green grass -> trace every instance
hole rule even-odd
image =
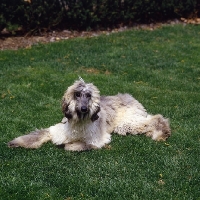
[[[35,46],[30,49],[23,49],[15,51],[0,51],[0,85],[1,89],[0,104],[0,199],[4,200],[17,199],[32,199],[37,200],[44,199],[63,200],[88,199],[92,200],[97,199],[120,199],[148,200],[160,199],[193,200],[200,199],[200,163],[199,159],[200,153],[200,37],[200,26],[186,25],[188,26],[178,25],[174,26],[165,26],[154,31],[133,30],[108,36],[104,35],[92,38],[79,38],[61,42]],[[129,136],[125,137],[113,134],[111,148],[79,153],[75,152],[68,152],[49,143],[36,150],[32,150],[20,148],[14,149],[7,147],[6,143],[15,137],[29,132],[37,128],[44,128],[59,122],[62,118],[60,102],[66,88],[77,79],[79,75],[88,82],[93,82],[100,90],[102,95],[113,95],[119,92],[124,93],[130,93],[143,104],[149,113],[155,114],[160,113],[171,120],[172,136],[165,142],[156,142],[144,136]]]

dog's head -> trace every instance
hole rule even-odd
[[[98,114],[100,110],[100,93],[96,86],[95,86],[91,83],[85,83],[82,78],[80,80],[75,82],[72,86],[68,87],[68,88],[63,97],[62,104],[62,109],[64,114],[66,118],[76,120],[84,120],[89,118],[93,121],[97,120],[99,118]]]

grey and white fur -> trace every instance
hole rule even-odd
[[[62,100],[62,110],[65,116],[62,121],[62,122],[48,128],[34,131],[28,134],[16,138],[8,143],[9,147],[39,148],[43,143],[50,141],[57,145],[64,145],[65,150],[76,151],[81,151],[93,149],[98,149],[103,147],[111,141],[111,133],[116,133],[122,135],[126,135],[127,133],[135,135],[139,134],[143,134],[157,141],[165,141],[171,134],[171,132],[168,120],[161,115],[152,115],[148,114],[142,105],[134,98],[129,94],[118,94],[114,96],[100,96],[100,92],[97,87],[90,83],[85,83],[83,79],[80,79],[67,89]]]

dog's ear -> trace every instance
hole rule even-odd
[[[62,111],[65,116],[67,119],[71,119],[72,118],[72,114],[70,112],[68,108],[69,104],[66,102],[65,98],[63,98],[62,103]]]
[[[100,117],[96,114],[99,112],[100,112],[100,107],[97,107],[97,110],[95,111],[91,117],[92,122],[93,122],[99,118]]]

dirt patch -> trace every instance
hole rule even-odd
[[[109,75],[112,73],[107,70],[105,71],[101,71],[95,68],[88,68],[81,66],[83,67],[77,68],[79,69],[75,72],[79,73],[83,73],[82,72],[90,74],[102,74]]]
[[[96,37],[102,34],[109,35],[112,33],[121,32],[130,29],[139,29],[152,31],[160,27],[164,24],[171,24],[186,23],[181,21],[176,19],[177,20],[172,20],[165,23],[145,24],[135,24],[134,26],[130,27],[122,27],[115,29],[109,29],[102,31],[81,31],[83,32],[65,30],[61,31],[55,31],[42,33],[38,36],[34,36],[26,37],[27,36],[21,37],[23,36],[15,37],[11,37],[9,36],[9,32],[5,30],[2,31],[0,35],[0,50],[4,50],[9,49],[16,50],[20,48],[30,48],[34,45],[36,45],[40,43],[45,44],[43,43],[56,42],[62,40],[66,40],[77,37]]]

